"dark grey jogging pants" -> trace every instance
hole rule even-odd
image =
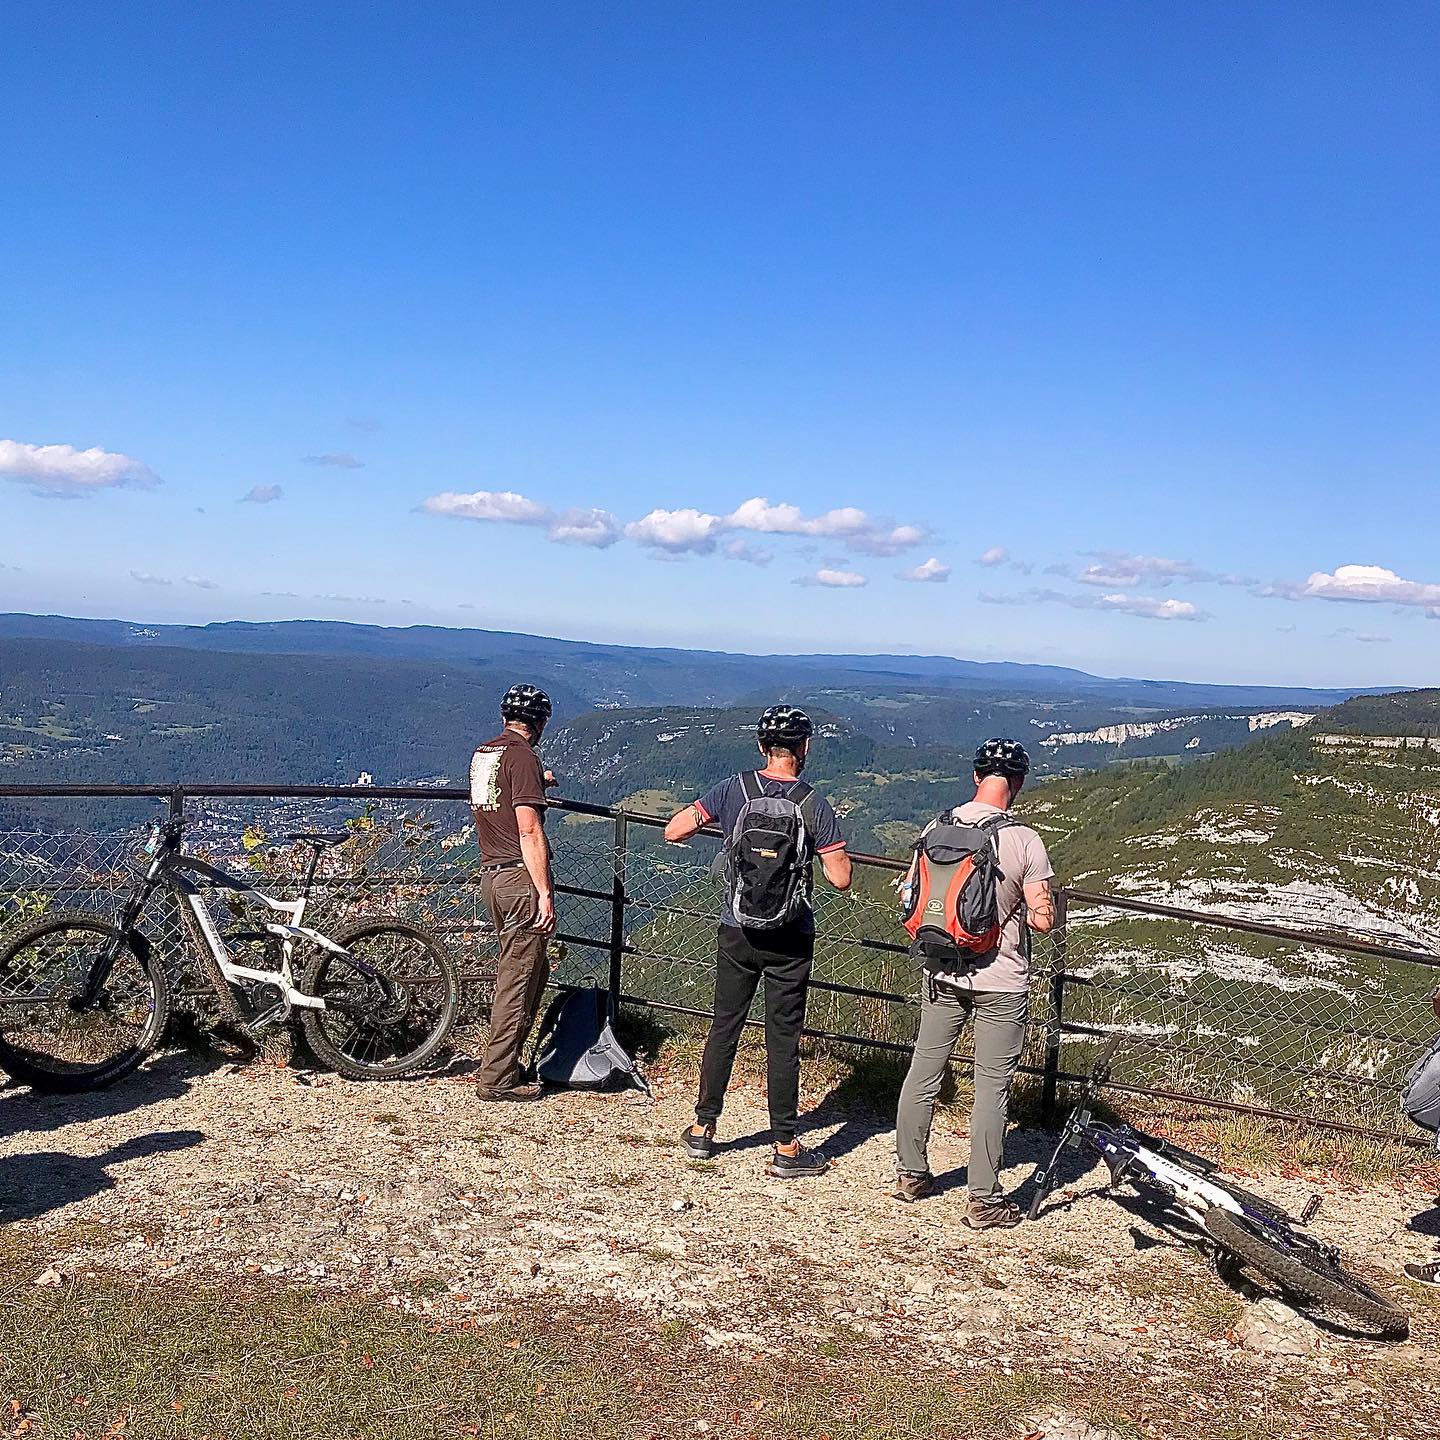
[[[975,1094],[971,1117],[971,1151],[968,1169],[968,1189],[974,1198],[987,1201],[1001,1198],[998,1176],[1001,1169],[1010,1089],[1023,1047],[1028,1013],[1028,992],[987,991],[963,992],[946,987],[933,988],[923,980],[921,1018],[911,1065],[902,1088],[897,1117],[897,1149],[899,1170],[910,1173],[928,1173],[928,1143],[935,1105],[950,1057],[967,1021],[974,1020]]]

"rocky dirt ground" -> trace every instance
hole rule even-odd
[[[1077,1158],[1043,1218],[1014,1232],[973,1234],[963,1226],[964,1114],[945,1116],[932,1155],[945,1187],[937,1199],[908,1207],[891,1199],[890,1131],[883,1118],[814,1095],[808,1138],[835,1159],[825,1178],[787,1182],[766,1178],[764,1104],[748,1087],[733,1094],[717,1160],[700,1166],[682,1158],[674,1139],[690,1114],[691,1078],[684,1070],[658,1076],[655,1095],[560,1095],[529,1105],[480,1104],[464,1061],[442,1076],[380,1085],[356,1085],[328,1075],[170,1053],[134,1079],[97,1095],[45,1097],[15,1087],[0,1094],[0,1204],[5,1222],[33,1242],[39,1283],[61,1286],[89,1273],[294,1285],[363,1294],[441,1324],[463,1317],[500,1325],[517,1306],[595,1307],[665,1341],[677,1364],[710,1383],[744,1359],[801,1368],[843,1345],[863,1345],[920,1376],[1049,1376],[1067,1399],[1058,1412],[1015,1400],[1012,1431],[1069,1440],[1097,1433],[1246,1437],[1265,1435],[1440,1437],[1440,1310],[1415,1288],[1402,1291],[1417,1317],[1407,1343],[1379,1344],[1231,1290],[1199,1251],[1133,1200],[1117,1203]],[[1393,1275],[1402,1260],[1431,1257],[1440,1225],[1431,1194],[1414,1183],[1341,1184],[1325,1178],[1266,1176],[1251,1186],[1297,1208],[1316,1187],[1327,1191],[1317,1230],[1339,1240],[1371,1275]],[[1037,1132],[1012,1136],[1008,1181],[1023,1188],[1047,1140]],[[686,1429],[740,1434],[699,1418]]]

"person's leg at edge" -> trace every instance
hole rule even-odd
[[[764,964],[765,996],[765,1036],[767,1063],[767,1096],[773,1143],[777,1151],[793,1155],[799,1152],[797,1133],[800,1077],[800,1049],[814,949],[814,937],[802,934],[777,938],[777,951],[766,955]]]
[[[929,1176],[928,1143],[933,1121],[933,1113],[951,1056],[971,1011],[969,997],[944,987],[932,993],[927,977],[921,976],[921,1017],[911,1063],[901,1090],[896,1119],[897,1166],[901,1176]]]
[[[975,1096],[971,1120],[971,1154],[967,1179],[972,1206],[996,1206],[1004,1201],[999,1182],[1012,1083],[1023,1047],[1028,1016],[1028,992],[977,992],[975,996],[974,1047]]]
[[[535,972],[543,963],[545,939],[531,929],[537,912],[537,896],[523,869],[487,873],[482,880],[482,896],[491,915],[500,944],[486,1053],[477,1082],[481,1097],[513,1090],[522,1082],[520,1056],[529,1027],[533,1025],[532,1000]]]
[[[760,966],[738,927],[721,925],[718,930],[716,972],[712,1022],[703,1051],[694,1134],[713,1133],[722,1109],[741,1035],[760,977]]]

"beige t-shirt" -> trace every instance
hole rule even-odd
[[[1054,872],[1041,837],[1032,829],[1016,822],[998,831],[997,844],[1001,875],[997,887],[997,903],[1004,919],[1000,942],[994,958],[969,975],[949,981],[957,988],[978,991],[1023,992],[1030,987],[1029,932],[1024,920],[1024,885],[1053,878]],[[960,822],[973,824],[1004,812],[999,807],[972,800],[959,806],[955,812]]]

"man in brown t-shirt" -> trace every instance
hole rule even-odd
[[[535,750],[552,710],[548,696],[532,685],[513,685],[501,700],[502,732],[475,750],[470,767],[471,803],[481,855],[482,895],[500,944],[487,1050],[479,1078],[479,1095],[484,1100],[534,1099],[541,1093],[539,1085],[523,1083],[521,1056],[526,1039],[534,1025],[549,971],[546,937],[556,929],[550,850],[543,825],[546,777]]]

